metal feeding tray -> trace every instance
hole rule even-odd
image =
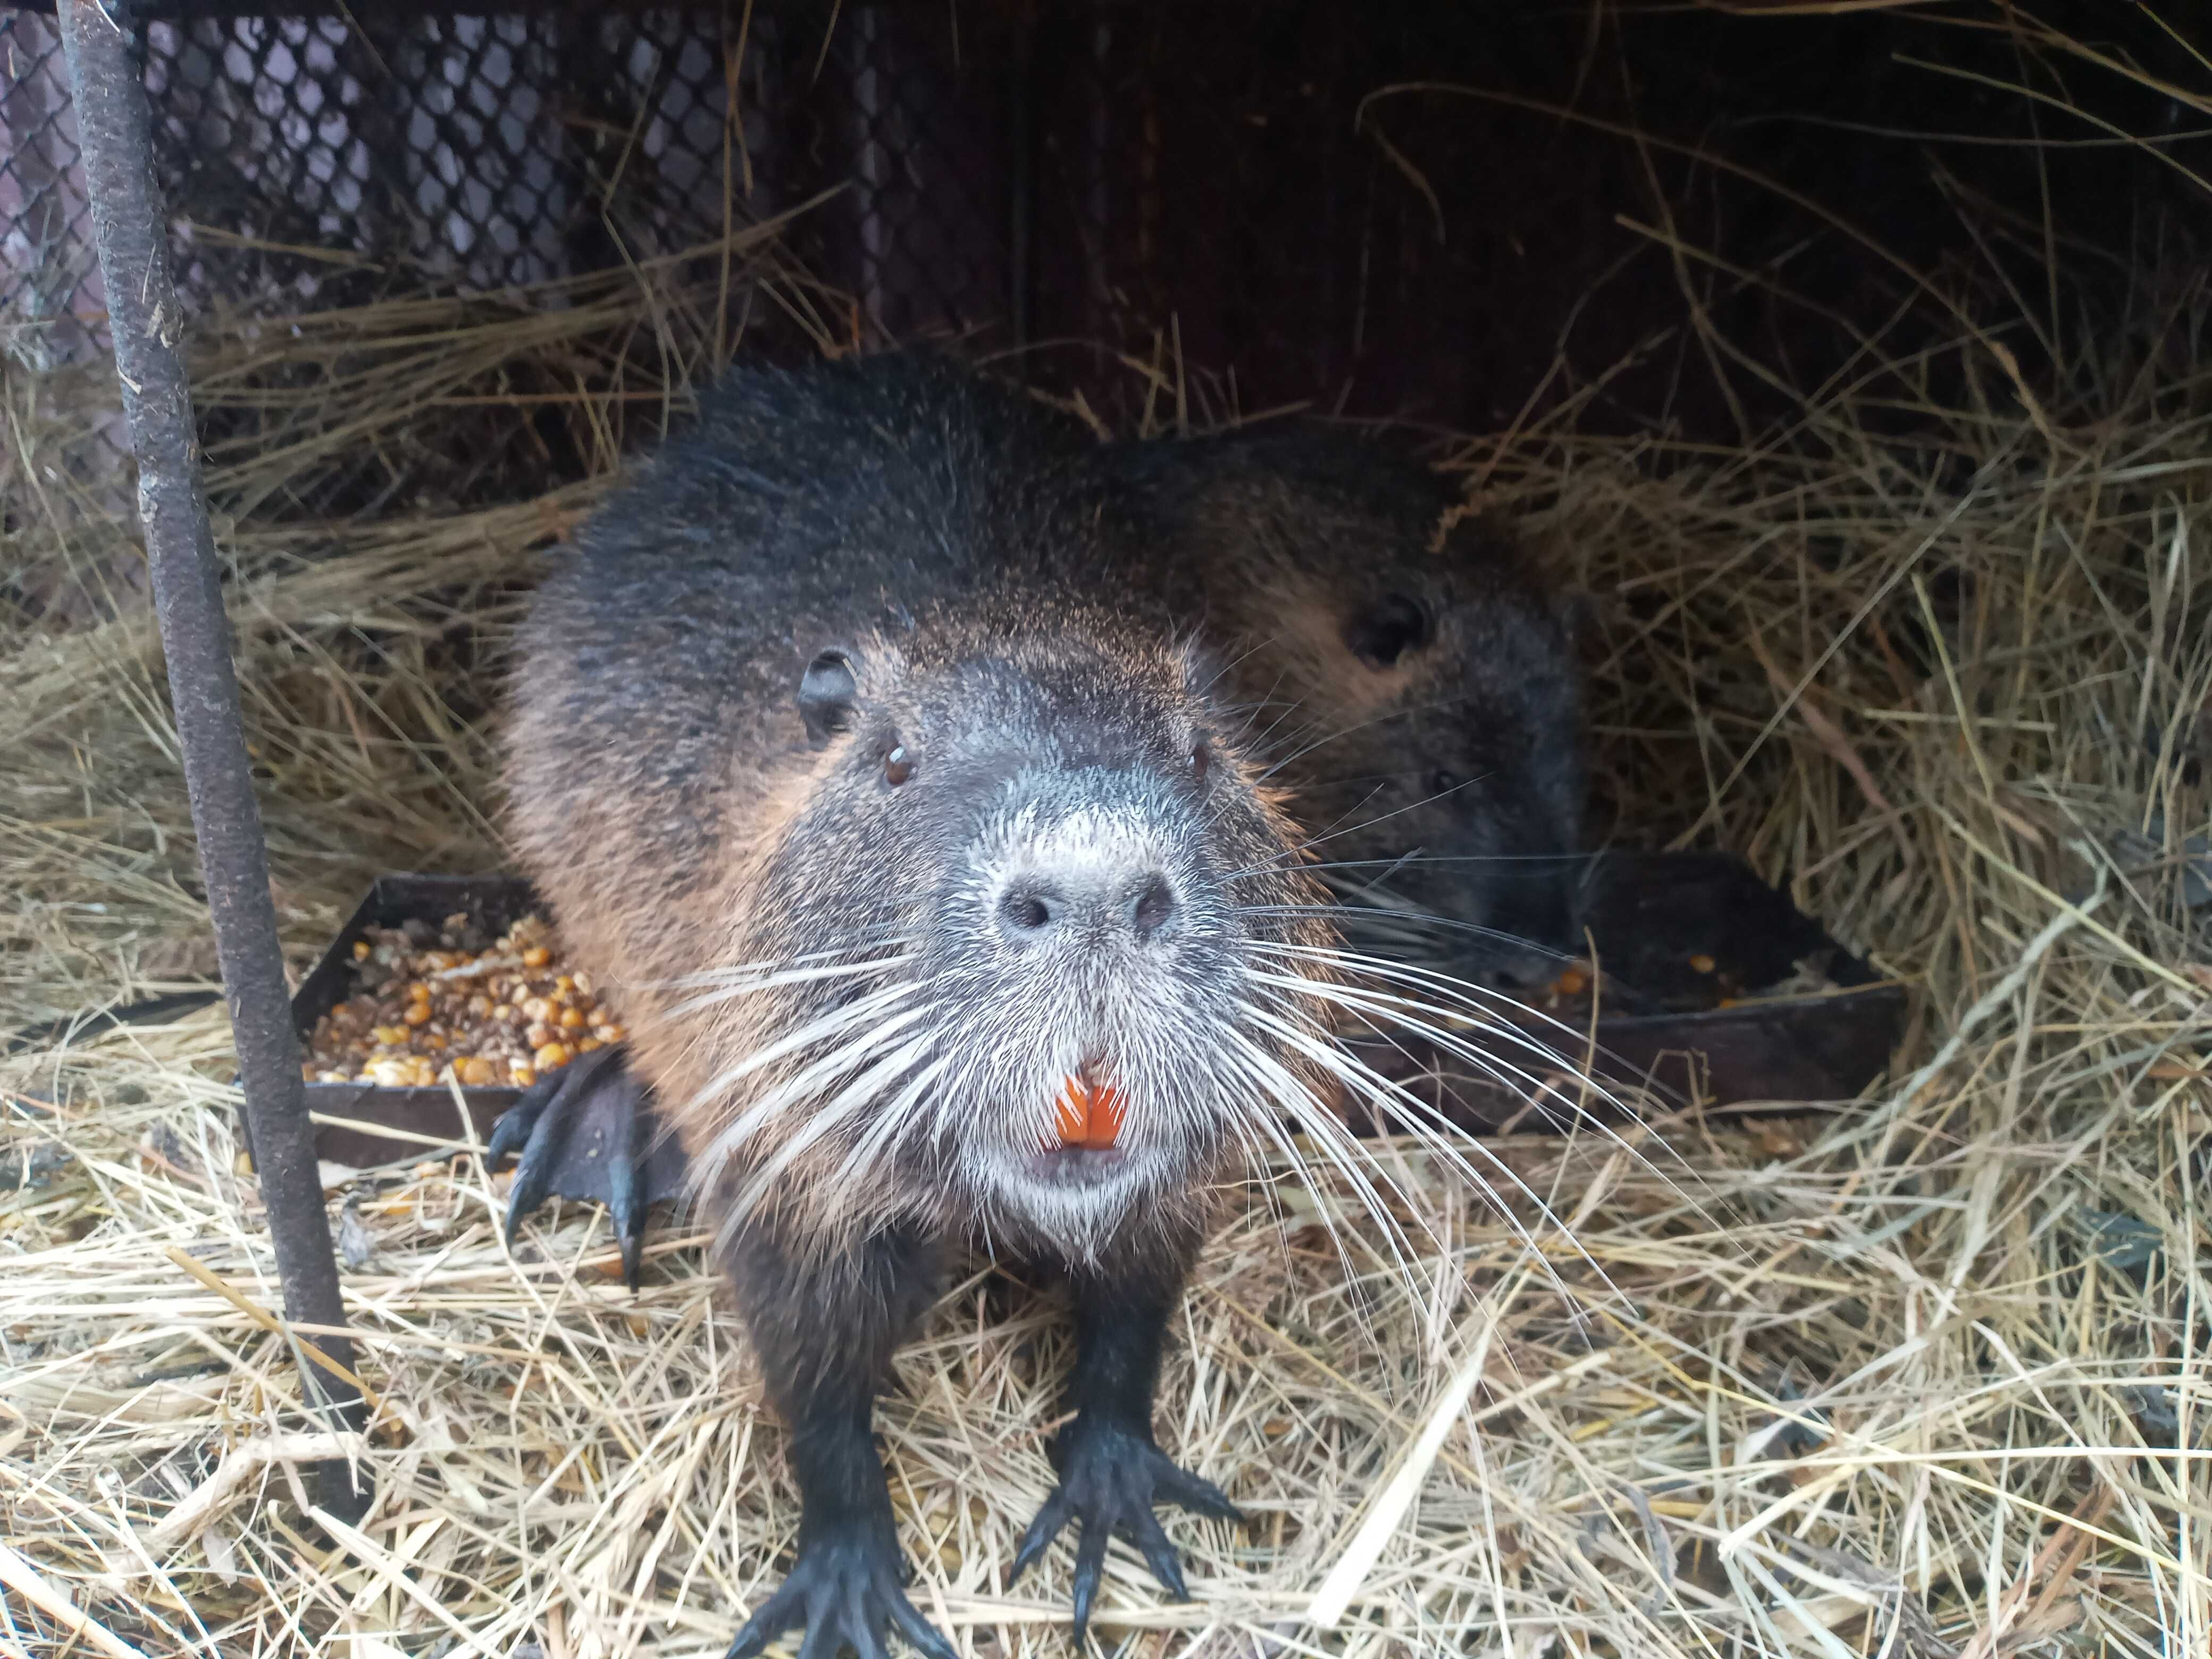
[[[1805,1104],[1851,1098],[1885,1066],[1903,1026],[1904,988],[1875,975],[1738,860],[1723,854],[1607,854],[1598,865],[1589,919],[1603,980],[1594,1031],[1562,1012],[1556,1025],[1524,1015],[1518,1023],[1607,1082],[1653,1088],[1684,1103]],[[300,988],[291,1007],[302,1046],[319,1021],[355,987],[354,945],[369,930],[465,915],[472,929],[494,938],[538,907],[529,884],[517,878],[391,874],[378,879]],[[321,1158],[357,1168],[417,1158],[464,1139],[452,1090],[317,1082],[305,1085]],[[1354,1039],[1359,1057],[1470,1129],[1540,1126],[1525,1097],[1476,1075],[1474,1068],[1425,1043],[1404,1039]],[[511,1086],[460,1090],[470,1125],[481,1140],[520,1093]],[[663,1144],[650,1156],[646,1186],[655,1195],[673,1191],[680,1180],[680,1153]],[[1805,994],[1760,994],[1802,975],[1808,963],[1833,988]],[[1372,1130],[1355,1109],[1353,1128]],[[1527,1054],[1514,1062],[1541,1074]]]
[[[310,1036],[322,1018],[354,990],[359,977],[352,948],[372,928],[398,928],[411,920],[438,926],[448,916],[465,914],[471,927],[494,939],[536,908],[535,896],[527,882],[516,878],[392,874],[378,878],[291,1001],[294,1024],[304,1054]],[[309,1111],[326,1121],[316,1125],[317,1157],[359,1169],[416,1158],[465,1139],[451,1091],[445,1086],[420,1088],[311,1081],[304,1086]],[[481,1139],[521,1093],[514,1087],[477,1087],[461,1090],[471,1127]]]
[[[1606,1103],[1574,1082],[1572,1066],[1605,1083],[1651,1091],[1676,1104],[1803,1106],[1851,1099],[1883,1070],[1900,1036],[1907,1003],[1904,986],[1875,974],[1738,859],[1723,854],[1618,854],[1598,860],[1585,918],[1600,975],[1595,1022],[1585,1007],[1538,1015],[1499,1009],[1502,1017],[1563,1060],[1557,1062],[1492,1039],[1483,1045],[1522,1073],[1549,1079],[1577,1110],[1607,1115]],[[1431,1042],[1401,1036],[1353,1039],[1349,1045],[1367,1063],[1469,1129],[1537,1128],[1559,1119],[1562,1108],[1531,1107],[1528,1086],[1510,1087]]]

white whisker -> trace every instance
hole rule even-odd
[[[700,1109],[755,1073],[830,1036],[893,1008],[913,994],[914,987],[902,981],[871,993],[817,1017],[751,1054],[716,1076],[702,1091],[694,1107]]]
[[[913,1079],[842,1159],[832,1179],[833,1186],[842,1188],[849,1181],[866,1178],[885,1146],[909,1122],[914,1107],[923,1091],[932,1086],[952,1063],[951,1054],[941,1054]]]
[[[840,1044],[789,1077],[778,1080],[717,1133],[701,1155],[695,1185],[702,1191],[716,1186],[730,1162],[754,1136],[795,1103],[866,1063],[890,1039],[929,1012],[927,1004],[885,1014],[883,1008],[891,1006],[888,997],[881,1006],[864,1009],[861,1018],[878,1021],[857,1040]],[[799,1032],[772,1047],[785,1053],[857,1024],[850,1017],[815,1020]],[[769,1058],[781,1058],[765,1048],[709,1086],[703,1098],[714,1099],[743,1074],[756,1070]],[[911,986],[896,987],[902,996],[912,994]]]
[[[1532,1205],[1547,1226],[1562,1237],[1611,1290],[1615,1288],[1601,1267],[1580,1244],[1572,1230],[1548,1201],[1498,1154],[1478,1138],[1468,1134],[1440,1109],[1404,1085],[1375,1073],[1346,1054],[1344,1068],[1335,1073],[1374,1109],[1381,1119],[1407,1135],[1481,1192],[1497,1216],[1531,1255],[1546,1262],[1545,1272],[1564,1295],[1565,1291],[1535,1234],[1513,1213],[1492,1179],[1468,1160],[1469,1152]]]
[[[828,1103],[813,1109],[805,1126],[782,1142],[732,1200],[726,1227],[739,1223],[777,1178],[810,1148],[877,1099],[887,1084],[903,1075],[936,1042],[935,1033],[926,1031],[878,1060]],[[898,1122],[894,1114],[884,1114],[878,1121]],[[928,1011],[918,1008],[912,1012],[917,1016]]]
[[[1380,1019],[1425,1040],[1509,1089],[1522,1084],[1521,1097],[1551,1116],[1547,1103],[1559,1108],[1565,1119],[1583,1125],[1680,1194],[1702,1220],[1714,1221],[1688,1191],[1632,1141],[1558,1086],[1432,1021],[1450,1017],[1449,1012],[1422,1002],[1358,987],[1320,986],[1304,978],[1260,973],[1254,974],[1258,981],[1322,1000],[1370,1019]],[[1608,1086],[1519,1027],[1498,1022],[1479,1006],[1462,997],[1462,1006],[1481,1016],[1483,1034],[1501,1037],[1568,1071],[1604,1103],[1629,1117],[1636,1115]],[[1457,982],[1414,969],[1393,976],[1435,985],[1448,994]],[[1425,1111],[1449,1123],[1435,1108],[1407,1093]],[[1280,947],[1285,954],[1297,953],[1299,947]]]
[[[715,983],[719,988],[709,994],[691,999],[671,1009],[671,1018],[692,1013],[769,989],[876,974],[913,962],[912,955],[901,955],[848,963],[805,968],[782,968],[750,979],[735,981],[720,978],[710,981],[706,975],[693,976],[685,983]]]
[[[1248,1076],[1257,1081],[1346,1178],[1383,1230],[1394,1259],[1410,1283],[1413,1277],[1412,1266],[1400,1245],[1401,1229],[1366,1171],[1370,1161],[1340,1123],[1280,1061],[1244,1036],[1232,1030],[1225,1033],[1243,1060]],[[1419,1208],[1388,1172],[1376,1170],[1408,1212],[1419,1215]]]

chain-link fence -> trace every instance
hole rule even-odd
[[[187,247],[178,276],[194,298],[279,307],[357,296],[376,282],[482,289],[528,284],[690,245],[847,180],[854,203],[840,252],[879,328],[911,331],[980,289],[1004,301],[1003,202],[979,214],[957,189],[994,156],[975,148],[950,100],[928,107],[927,76],[892,99],[908,67],[904,31],[878,9],[861,8],[832,36],[805,41],[790,18],[765,5],[635,14],[580,8],[503,15],[404,15],[428,8],[362,8],[357,16],[240,16],[149,25],[144,57],[165,186]],[[96,314],[100,307],[59,40],[50,18],[0,12],[8,88],[0,153],[0,305],[16,323]]]
[[[1493,415],[1499,356],[1538,349],[1497,322],[1496,174],[1455,165],[1454,142],[1422,158],[1358,118],[1362,97],[1395,77],[1481,69],[1485,39],[1451,4],[1366,9],[1236,0],[1196,7],[1147,0],[1078,0],[1039,7],[726,0],[658,10],[544,3],[495,15],[402,5],[151,23],[145,72],[187,299],[279,313],[428,289],[495,290],[653,256],[833,194],[793,222],[789,239],[800,262],[851,297],[847,313],[821,321],[848,338],[957,334],[981,349],[1030,348],[1035,373],[1112,405],[1146,387],[1113,357],[1163,367],[1150,398],[1260,408],[1292,400],[1464,421]],[[100,308],[56,32],[35,12],[0,13],[9,91],[0,112],[0,315],[25,350],[79,351]]]
[[[854,297],[807,321],[811,332],[845,341],[950,332],[1006,343],[1012,304],[1005,136],[994,125],[1010,65],[1002,33],[988,63],[904,7],[817,8],[738,3],[628,12],[568,3],[492,16],[398,6],[320,15],[198,16],[148,24],[142,52],[181,295],[187,307],[278,318],[391,296],[536,290],[536,304],[562,304],[560,281],[684,251],[798,209],[785,235],[798,261]],[[58,30],[50,16],[0,10],[0,344],[35,377],[101,352],[104,307]],[[501,495],[516,474],[544,485],[543,445],[513,419],[484,422],[465,447],[428,442],[410,459],[363,455],[357,473],[326,469],[307,514],[351,513],[420,494],[450,501]],[[203,434],[211,453],[250,432],[253,416],[203,408]],[[802,350],[801,329],[763,307],[749,338]],[[113,496],[98,453],[71,453],[78,480]],[[128,448],[118,418],[108,444]]]
[[[1288,403],[1486,426],[1605,374],[1604,397],[1667,403],[1690,425],[1731,422],[1741,408],[1710,393],[1713,352],[1680,325],[1686,287],[1707,337],[1772,341],[1814,376],[1822,307],[1884,329],[1907,280],[1825,222],[1730,170],[1748,161],[1797,193],[1869,222],[1905,258],[1956,243],[1956,215],[1988,207],[1990,246],[2013,234],[2003,215],[2063,197],[2068,228],[2124,242],[2140,175],[2172,182],[2172,168],[2121,146],[2041,147],[2033,100],[1899,66],[1952,51],[1985,82],[2021,70],[2016,43],[1890,15],[1768,21],[1640,9],[1419,0],[1370,8],[1308,0],[703,0],[659,8],[519,0],[492,14],[426,4],[196,3],[147,28],[145,71],[191,302],[289,312],[403,292],[490,290],[618,265],[802,207],[788,234],[798,260],[848,299],[809,325],[846,341],[955,333],[982,349],[1026,349],[1033,374],[1131,413],[1130,398],[1251,411]],[[101,307],[57,37],[48,17],[0,9],[0,327],[17,359],[42,363],[88,349]],[[2011,146],[1915,150],[1933,125]],[[2118,131],[2149,131],[2159,113],[2115,106],[2096,117]],[[2161,142],[2167,161],[2205,148],[2185,133]],[[2182,51],[2146,25],[2133,52]]]

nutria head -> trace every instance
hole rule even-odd
[[[1553,594],[1504,526],[1475,516],[1449,480],[1396,447],[1324,428],[1291,427],[1103,447],[1090,462],[1103,481],[1110,544],[1220,636],[1255,740],[1277,764],[1330,885],[1353,906],[1341,923],[1353,943],[1465,975],[1518,978],[1580,949],[1574,901],[1580,886],[1583,736],[1573,604]]]
[[[1449,582],[1388,572],[1349,599],[1333,600],[1314,625],[1337,657],[1300,721],[1303,753],[1284,768],[1337,890],[1358,908],[1345,924],[1354,935],[1389,936],[1463,975],[1520,981],[1556,974],[1562,957],[1580,954],[1581,836],[1584,796],[1583,689],[1571,606],[1505,568],[1463,568]]]
[[[762,848],[732,933],[734,970],[702,1000],[716,1079],[692,1117],[698,1164],[734,1217],[767,1207],[809,1209],[800,1236],[834,1237],[838,1211],[908,1213],[1081,1252],[1125,1224],[1186,1215],[1241,1139],[1263,1146],[1319,1020],[1296,982],[1320,969],[1302,953],[1328,944],[1295,830],[1265,790],[1207,693],[1217,670],[1197,653],[1058,602],[965,606],[897,635],[811,641],[793,688],[793,734],[811,746],[783,788],[779,831]]]

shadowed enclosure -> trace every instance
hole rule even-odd
[[[1249,1530],[1176,1521],[1197,1601],[1173,1605],[1117,1550],[1094,1634],[1131,1656],[2154,1655],[2210,1641],[2203,1257],[2212,1071],[2212,403],[2204,375],[2212,40],[2186,7],[738,3],[686,9],[536,7],[488,16],[356,6],[149,23],[146,59],[208,476],[289,961],[304,969],[380,872],[504,869],[490,756],[502,650],[537,560],[724,362],[946,337],[1117,432],[1203,429],[1297,407],[1388,429],[1532,534],[1549,565],[1597,597],[1595,830],[1613,844],[1737,852],[1913,999],[1905,1046],[1863,1099],[1785,1120],[1650,1106],[1649,1130],[1495,1139],[1495,1203],[1419,1146],[1384,1146],[1413,1270],[1342,1180],[1255,1183],[1200,1267],[1162,1394],[1161,1442],[1258,1517]],[[472,1158],[326,1176],[380,1499],[347,1555],[323,1542],[286,1471],[305,1431],[259,1199],[239,1165],[229,1035],[219,1004],[120,1029],[59,1030],[0,1058],[0,1639],[150,1653],[713,1654],[774,1583],[797,1515],[744,1343],[686,1224],[658,1226],[633,1300],[599,1216],[571,1204],[501,1243],[501,1174]],[[11,1032],[209,985],[214,974],[52,21],[0,10],[0,1026]],[[1052,1477],[1042,1449],[1064,1344],[1044,1308],[981,1274],[955,1285],[902,1361],[884,1435],[916,1605],[976,1655],[1065,1651],[1065,1559],[1007,1593],[999,1574]],[[1346,1608],[1333,1631],[1308,1622],[1325,1585]]]

